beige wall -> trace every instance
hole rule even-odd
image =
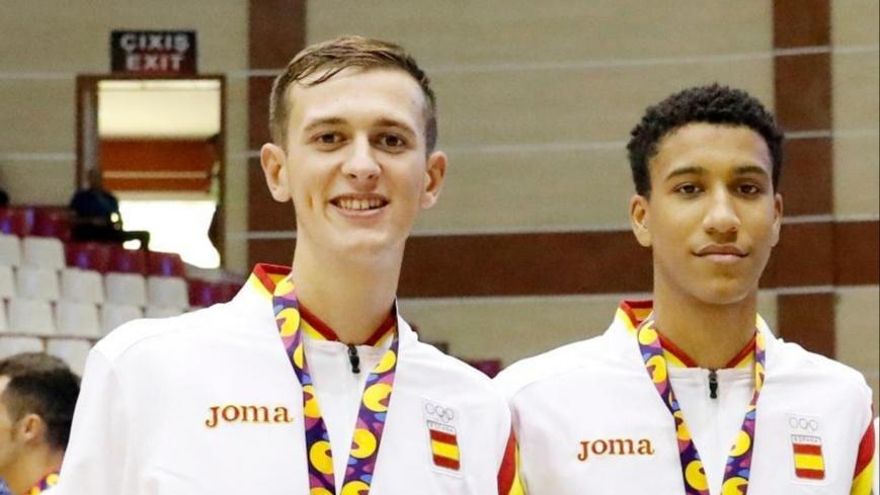
[[[719,80],[745,88],[771,105],[773,100],[772,35],[770,2],[739,3],[690,1],[665,4],[638,1],[536,2],[521,0],[503,3],[423,2],[409,10],[392,1],[353,4],[337,0],[310,3],[307,30],[311,42],[350,32],[396,40],[412,51],[433,78],[439,101],[440,147],[450,152],[449,184],[438,207],[423,218],[416,232],[445,233],[607,228],[626,225],[626,204],[631,187],[624,148],[625,140],[645,106],[684,86]]]
[[[109,73],[109,38],[111,29],[192,29],[198,32],[199,72],[227,74],[227,167],[228,229],[232,238],[228,244],[227,255],[233,267],[245,271],[244,241],[241,237],[245,228],[246,186],[243,179],[246,163],[246,80],[243,75],[247,67],[247,1],[229,0],[207,3],[193,0],[137,2],[121,2],[108,0],[61,2],[46,0],[15,0],[4,2],[0,25],[3,41],[0,46],[0,133],[0,182],[10,193],[13,202],[23,204],[67,204],[74,190],[75,148],[75,76],[86,73]]]

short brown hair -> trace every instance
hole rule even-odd
[[[0,399],[7,407],[13,421],[17,421],[29,414],[37,414],[47,426],[46,440],[53,449],[65,450],[68,441],[75,405],[79,394],[80,386],[79,379],[62,360],[44,353],[22,353],[0,360],[0,376],[8,377],[9,381]]]
[[[325,82],[341,71],[348,68],[358,68],[364,70],[379,68],[389,68],[403,70],[417,81],[426,99],[426,127],[425,131],[427,150],[432,151],[436,145],[437,135],[436,102],[434,93],[430,86],[430,80],[411,55],[398,45],[389,42],[357,36],[345,36],[306,47],[293,58],[284,72],[275,79],[270,99],[269,122],[272,139],[277,144],[285,146],[287,127],[290,109],[285,98],[292,83],[301,82],[320,71],[324,71],[321,76],[303,85],[312,86]]]

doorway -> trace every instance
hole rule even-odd
[[[221,268],[224,236],[225,79],[223,75],[188,76],[177,78],[166,76],[83,75],[77,77],[77,189],[85,187],[91,169],[99,171],[103,186],[118,197],[123,226],[127,230],[145,230],[150,232],[152,250],[178,253],[187,264],[208,269]]]

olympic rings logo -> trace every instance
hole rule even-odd
[[[425,412],[429,415],[436,418],[446,423],[452,422],[455,418],[455,412],[450,408],[445,407],[434,403],[429,402],[424,405]]]
[[[818,431],[819,427],[818,421],[816,419],[812,419],[803,417],[790,416],[789,419],[789,426],[793,429],[799,430],[803,431],[814,432]]]

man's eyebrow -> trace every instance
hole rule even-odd
[[[398,127],[402,128],[408,132],[413,133],[417,132],[411,125],[404,121],[392,118],[387,117],[383,117],[376,121],[376,125],[383,127]]]
[[[734,175],[739,175],[758,174],[769,178],[769,175],[766,169],[757,165],[742,165],[737,167],[734,171]]]
[[[704,168],[696,165],[692,165],[675,169],[666,176],[664,180],[668,180],[674,178],[678,176],[687,175],[701,175],[705,172]]]
[[[308,133],[319,127],[327,125],[336,125],[344,123],[344,119],[337,117],[329,117],[325,118],[320,118],[313,121],[304,127],[303,132]]]

